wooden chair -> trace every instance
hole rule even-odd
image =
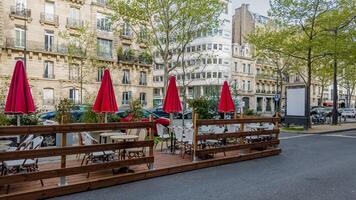
[[[39,171],[38,164],[38,158],[33,158],[35,159],[24,159],[14,160],[4,161],[3,164],[4,165],[2,175],[15,174],[26,172],[25,173],[35,172]],[[26,146],[26,149],[36,149],[40,148],[42,144],[44,138],[42,136],[38,136],[31,141],[29,145]],[[10,186],[9,184],[7,187],[7,193],[9,192]],[[42,186],[44,186],[43,180],[41,179],[40,181]],[[25,149],[21,149],[24,150],[26,150]]]
[[[145,147],[139,147],[135,148],[131,148],[126,150],[129,159],[136,158],[138,158],[145,157],[146,153],[146,151]],[[145,141],[146,139],[147,134],[147,130],[144,128],[140,129],[138,130],[140,130],[138,136],[139,136],[138,141]]]
[[[162,125],[157,123],[156,125],[157,129],[158,139],[160,140],[157,144],[156,142],[155,148],[155,150],[159,142],[160,144],[161,142],[161,152],[163,149],[163,143],[166,142],[166,147],[168,147],[168,143],[170,139],[170,136],[168,132],[168,129]]]

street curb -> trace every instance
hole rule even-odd
[[[337,130],[323,131],[310,133],[306,132],[290,131],[283,131],[281,132],[288,133],[303,134],[312,134],[319,135],[333,133],[340,132],[351,131],[355,130],[356,132],[356,128],[350,128],[346,129]]]

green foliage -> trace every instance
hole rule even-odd
[[[141,117],[142,119],[143,114],[142,107],[141,103],[139,99],[132,99],[130,103],[130,108],[129,115],[130,113],[133,117],[134,122],[135,121],[140,119]]]
[[[210,109],[213,107],[214,102],[204,97],[199,97],[201,98],[192,99],[188,101],[189,106],[194,110],[194,112],[198,114],[200,120],[201,119],[211,119],[213,116],[213,111],[212,113]],[[214,106],[217,107],[217,104]]]
[[[63,98],[65,99],[60,99],[59,103],[56,107],[56,111],[57,113],[56,117],[56,121],[60,123],[60,124],[64,124],[69,123],[73,121],[70,111],[72,110],[73,106],[74,105],[72,101],[67,98]]]
[[[148,64],[152,64],[153,60],[152,61],[152,56],[150,55],[148,51],[142,51],[139,55],[139,62],[141,63]]]
[[[245,108],[244,107],[243,115],[247,116],[251,116],[255,115],[255,113],[253,109]]]
[[[92,110],[92,106],[90,105],[87,106],[85,111],[81,117],[80,121],[84,123],[99,123],[101,120],[99,115]]]
[[[5,114],[1,113],[0,114],[0,126],[6,126],[10,125],[10,120],[9,119]]]

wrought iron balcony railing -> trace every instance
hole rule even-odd
[[[24,8],[21,6],[11,6],[10,11],[10,17],[13,17],[26,19],[31,17],[31,10],[26,8]]]
[[[40,23],[43,24],[48,24],[56,26],[59,26],[59,16],[57,15],[52,14],[43,12],[40,15]]]

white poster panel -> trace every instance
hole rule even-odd
[[[305,116],[305,88],[287,88],[287,115],[290,116]]]

